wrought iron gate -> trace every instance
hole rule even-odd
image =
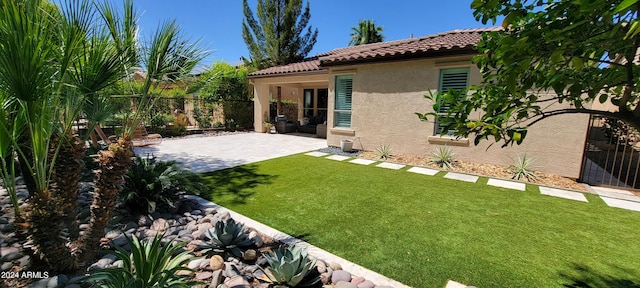
[[[624,123],[623,121],[596,116],[591,116],[582,164],[580,181],[593,185],[623,187],[629,189],[640,189],[640,184],[637,178],[640,171],[640,133],[635,129]]]

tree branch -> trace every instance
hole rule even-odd
[[[547,118],[554,116],[565,114],[587,114],[606,117],[615,119],[622,120],[637,128],[640,124],[635,122],[633,118],[625,117],[622,113],[618,112],[613,112],[600,110],[588,109],[572,109],[568,108],[566,109],[562,109],[550,111],[542,113],[540,118],[536,119],[530,123],[525,126],[529,127]]]

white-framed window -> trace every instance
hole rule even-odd
[[[468,88],[469,72],[469,68],[452,68],[450,69],[441,69],[440,74],[438,92],[443,93],[452,90],[460,90]],[[450,105],[444,105],[440,103],[438,111],[435,111],[439,114],[446,114],[449,109],[450,109]],[[439,121],[436,121],[435,128],[435,134],[440,135],[444,127],[440,125]],[[447,131],[446,135],[453,135],[455,131],[451,130]]]
[[[352,94],[352,75],[340,75],[335,77],[335,97],[334,120],[334,127],[343,127],[347,128],[351,127]]]

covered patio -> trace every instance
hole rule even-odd
[[[259,71],[250,75],[249,79],[254,88],[254,126],[256,132],[266,132],[265,123],[274,123],[280,133],[297,132],[315,134],[321,138],[326,138],[326,124],[328,113],[328,71],[318,67],[319,63],[318,59],[310,59],[307,61],[281,66],[274,67]],[[276,116],[270,110],[270,101],[291,101],[297,104],[297,115],[288,116],[286,120],[289,124],[286,129],[277,126],[284,123],[276,123]],[[280,109],[276,114],[283,113]]]

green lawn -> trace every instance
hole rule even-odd
[[[585,203],[540,195],[536,187],[529,185],[525,192],[487,186],[485,177],[474,184],[442,178],[442,174],[428,176],[301,155],[295,155],[207,174],[214,202],[289,234],[302,236],[304,240],[358,264],[414,287],[442,287],[448,279],[479,287],[597,287],[640,287],[640,213],[608,207],[595,195],[586,195],[590,203]]]

